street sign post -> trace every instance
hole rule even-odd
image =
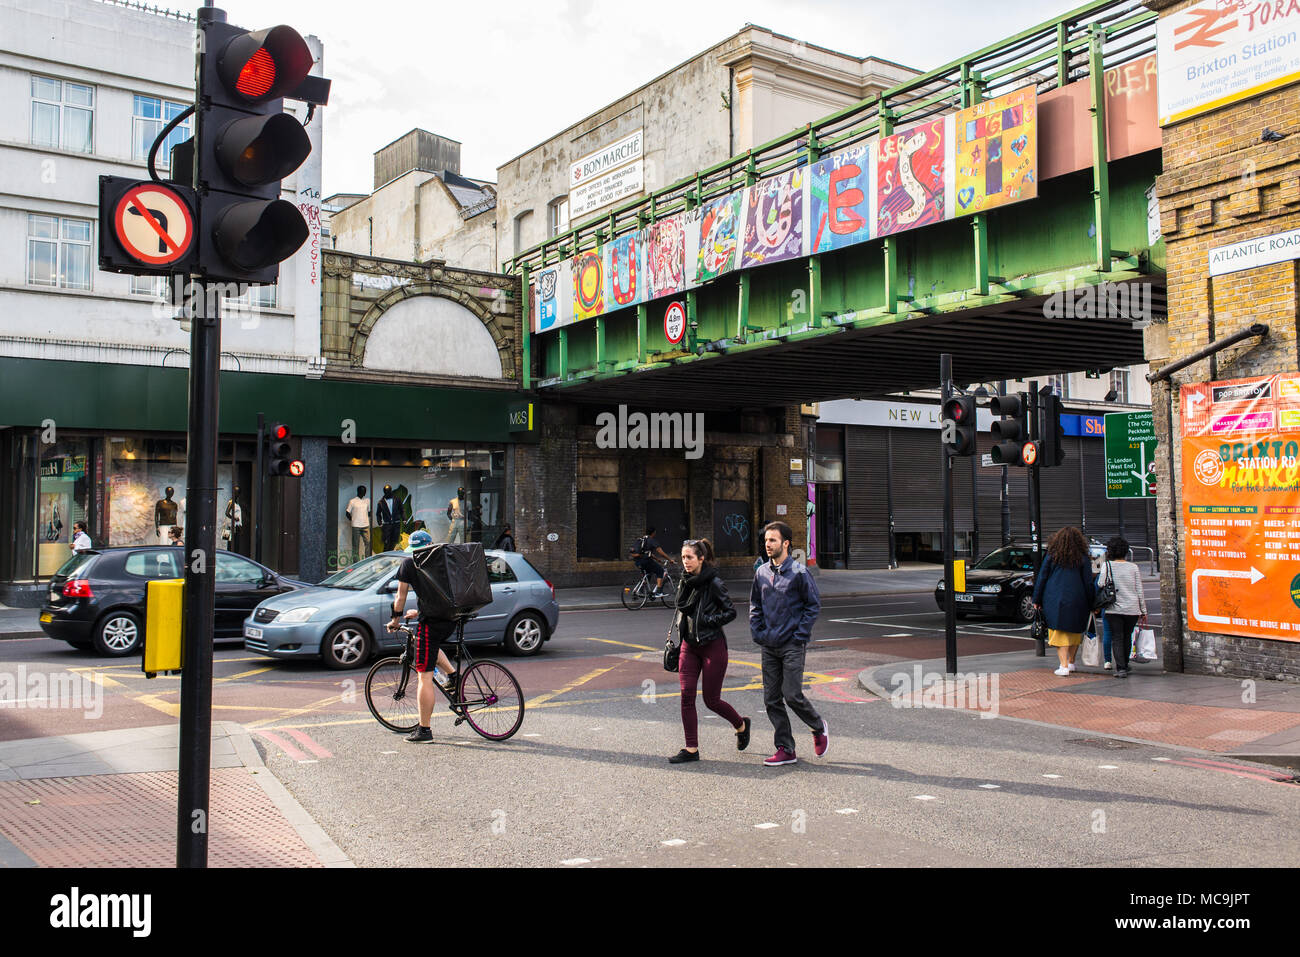
[[[1157,442],[1154,430],[1153,414],[1149,411],[1106,413],[1104,427],[1106,495],[1107,499],[1129,499],[1154,498],[1156,493],[1155,454]]]

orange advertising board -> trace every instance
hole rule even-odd
[[[1188,624],[1192,630],[1300,642],[1300,373],[1269,376],[1182,386],[1183,518],[1187,549]]]

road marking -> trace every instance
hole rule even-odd
[[[644,651],[655,651],[653,647],[608,639],[592,637],[585,637],[583,640],[600,642],[638,649]]]
[[[1112,765],[1100,765],[1097,769],[1118,769],[1118,766]]]
[[[1169,762],[1174,759],[1167,757],[1156,757],[1151,760],[1163,762]]]
[[[332,753],[312,740],[304,731],[297,729],[285,729],[285,733],[291,736],[306,748],[306,749],[319,758],[333,758]]]
[[[757,829],[767,829],[776,828],[780,826],[778,823],[768,822],[753,825]]]
[[[936,798],[935,796],[927,795],[914,795],[914,799],[922,801],[926,801],[935,800]]]
[[[273,666],[267,666],[215,679],[214,683],[217,682],[226,682],[261,674],[273,670]]]
[[[395,751],[381,751],[380,754],[383,755],[392,755],[400,752]]]
[[[159,695],[149,694],[131,696],[132,700],[174,717],[180,717],[180,702],[167,702],[160,699]]]
[[[524,737],[539,737],[542,736],[538,733],[526,733],[521,736]]]
[[[859,813],[858,809],[852,808],[840,808],[842,809],[837,809],[835,813],[843,815],[854,814]]]
[[[290,758],[301,763],[309,761],[308,755],[299,749],[289,741],[278,734],[269,731],[259,730],[257,734],[278,747]]]
[[[293,709],[286,709],[280,718],[286,720],[306,714],[317,710],[324,705],[338,701],[341,697],[337,692],[301,708]],[[257,720],[246,725],[250,730],[263,726],[276,719],[271,718]]]
[[[897,638],[910,637],[913,635],[910,633],[897,633],[880,636],[886,638]]]
[[[1225,767],[1215,767],[1207,764],[1197,763],[1190,761],[1176,761],[1171,763],[1183,766],[1227,774],[1234,776],[1262,781],[1270,783],[1279,783],[1275,779],[1260,773],[1247,773],[1243,771],[1231,770]]]
[[[853,636],[851,637],[843,637],[831,638],[815,639],[816,642],[832,642],[856,640],[868,640],[868,636]]]
[[[1052,779],[1058,779],[1062,778],[1062,775],[1049,773],[1041,775],[1045,778]]]
[[[556,690],[544,693],[525,703],[526,708],[536,707],[568,692],[614,669],[620,665],[613,665],[592,670],[586,674],[570,682],[561,688]]]
[[[573,858],[560,861],[561,865],[567,865],[571,866],[591,863],[590,859],[582,858]]]
[[[995,784],[982,784],[978,786],[983,789],[1000,789],[1000,786]]]
[[[662,840],[660,844],[667,846],[680,846],[688,843],[683,839],[675,839]]]

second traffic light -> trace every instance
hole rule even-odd
[[[302,461],[293,457],[291,440],[292,436],[290,428],[286,424],[278,423],[271,426],[267,433],[266,474],[270,476],[289,476],[300,477],[305,469]]]
[[[322,104],[328,99],[329,81],[308,75],[315,60],[299,32],[282,25],[252,33],[227,23],[223,19],[202,19],[198,71],[198,109],[193,157],[200,200],[200,232],[199,267],[206,278],[251,283],[275,283],[280,263],[296,252],[309,235],[308,226],[296,205],[280,198],[281,180],[298,169],[311,153],[311,142],[301,122],[283,111],[284,97]]]
[[[1066,453],[1064,445],[1063,404],[1060,398],[1048,386],[1041,389],[1038,400],[1039,424],[1038,436],[1041,449],[1041,460],[1039,464],[1044,467],[1058,466],[1064,463]]]
[[[994,415],[1000,417],[991,424],[993,443],[992,460],[996,465],[1021,466],[1027,464],[1022,453],[1029,436],[1028,407],[1028,397],[1026,393],[994,396],[990,404],[990,409]]]
[[[977,416],[974,396],[956,396],[947,400],[942,406],[942,439],[945,448],[950,455],[959,456],[972,456],[976,449],[976,430]]]

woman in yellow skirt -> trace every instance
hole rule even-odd
[[[1066,676],[1075,669],[1074,662],[1092,611],[1095,589],[1087,543],[1078,527],[1064,527],[1054,534],[1047,544],[1047,555],[1035,583],[1033,599],[1035,608],[1042,610],[1049,630],[1049,644],[1057,649],[1059,666],[1054,673],[1059,676]]]

